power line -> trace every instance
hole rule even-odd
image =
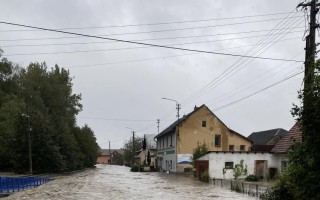
[[[153,44],[147,43],[137,42],[126,40],[110,38],[103,37],[91,35],[77,33],[64,31],[57,30],[39,27],[32,26],[14,23],[0,21],[0,23],[5,24],[16,26],[24,27],[42,30],[47,31],[62,33],[67,34],[76,35],[86,37],[115,41],[127,43],[136,44],[140,45],[156,47],[170,49],[178,50],[195,52],[211,54],[228,56],[239,57],[245,57],[266,60],[284,61],[295,62],[304,62],[302,61],[292,60],[276,58],[258,57],[248,56],[244,55],[236,54],[225,53],[208,51],[191,49],[175,47],[162,45]]]
[[[251,94],[241,98],[237,100],[222,106],[214,109],[213,111],[218,111],[222,109],[230,106],[240,102],[255,95],[264,91],[274,86],[279,84],[296,76],[304,72],[304,71],[305,70],[301,71],[295,74],[285,78],[273,84],[269,85],[269,86],[262,89]]]
[[[141,24],[135,24],[119,25],[105,26],[101,26],[81,27],[74,27],[58,28],[55,29],[59,30],[72,30],[91,29],[95,29],[114,28],[132,27],[139,26],[148,26],[161,25],[176,24],[187,23],[198,22],[217,21],[223,20],[238,19],[245,18],[258,17],[267,16],[280,15],[290,13],[288,12],[283,12],[281,13],[262,14],[258,15],[240,16],[236,17],[220,18],[203,19],[197,20],[176,21],[168,22],[149,23]],[[2,30],[1,32],[6,32],[25,31],[38,31],[36,30]]]
[[[179,57],[184,56],[196,55],[200,53],[191,53],[189,54],[184,54],[168,56],[158,57],[142,59],[137,59],[122,61],[113,62],[103,63],[91,64],[81,65],[77,65],[66,67],[64,68],[78,68],[96,66],[111,65],[127,63],[138,62],[144,61],[157,60],[162,59]],[[218,49],[219,51],[226,50],[241,48],[253,46],[255,45],[244,45],[242,46],[238,46],[229,48],[219,49]],[[290,38],[282,40],[276,41],[274,42],[279,42],[291,40],[296,39],[300,39],[300,37],[296,37],[294,38]]]
[[[271,31],[267,29],[265,30],[255,30],[240,32],[235,32],[218,34],[210,35],[204,35],[186,36],[173,37],[157,38],[140,39],[135,39],[131,41],[138,41],[155,40],[159,40],[174,39],[178,39],[202,37],[220,36],[224,35],[235,34],[252,33],[257,32]],[[67,39],[78,38],[82,38],[80,37],[50,37],[48,38],[32,38],[14,39],[0,39],[0,41],[7,42],[26,41],[45,40],[56,40]],[[111,36],[109,35],[96,35],[99,36]],[[116,43],[114,42],[105,42],[108,43]],[[299,28],[305,28],[303,27],[296,27]],[[284,29],[286,29],[285,27]]]
[[[210,82],[205,86],[197,92],[192,95],[191,95],[182,103],[186,104],[186,102],[190,102],[191,100],[199,97],[206,93],[206,90],[208,90],[218,83],[218,82],[222,80],[222,78],[228,75],[227,71],[231,70],[231,72],[235,70],[232,68],[237,68],[246,63],[247,59],[245,59],[242,57],[237,60],[237,61],[224,71],[217,77]],[[258,52],[256,51],[256,47],[257,47],[268,38],[270,34],[276,30],[276,28],[284,25],[287,23],[289,18],[288,18],[294,11],[293,9],[293,11],[274,27],[271,32],[270,31],[266,37],[261,39],[256,45],[256,46],[249,50],[247,54],[248,55],[255,55],[251,53],[253,52]],[[283,20],[284,22],[286,19],[287,21],[282,24]],[[265,46],[264,44],[262,48],[266,47]],[[248,64],[254,60],[251,60],[247,65]],[[258,55],[261,55],[263,52],[262,52]],[[271,46],[267,47],[270,48]],[[260,49],[259,52],[261,49],[260,47]]]
[[[127,121],[134,122],[149,121],[154,121],[156,120],[141,119],[126,119],[112,118],[108,118],[92,117],[77,117],[79,118],[88,119],[97,120],[112,121]]]
[[[250,21],[243,22],[224,24],[216,25],[204,26],[200,26],[181,28],[169,29],[155,30],[151,31],[133,32],[118,33],[103,35],[97,35],[97,37],[104,36],[114,36],[127,35],[138,34],[155,33],[168,32],[175,31],[179,31],[196,29],[213,28],[223,26],[236,25],[245,24],[262,22],[279,20],[283,18],[275,18],[273,19],[264,20]],[[65,33],[68,31],[64,31],[55,29],[50,29],[38,28],[38,30],[46,31],[51,30],[55,30],[57,33],[57,31],[61,33]],[[21,26],[24,27],[37,29],[36,27],[26,26]],[[78,34],[78,36],[82,37],[86,37],[85,36]],[[13,25],[13,23],[7,23],[7,25]],[[80,38],[78,37],[67,37],[70,38]],[[294,16],[294,18],[300,17],[302,16]]]
[[[7,45],[2,45],[1,47],[5,48],[16,47],[34,47],[53,46],[62,46],[79,45],[98,44],[103,44],[116,43],[114,42],[77,42],[75,43],[59,43],[35,44],[27,44]],[[232,40],[236,40],[240,39],[253,38],[258,37],[265,36],[267,35],[256,35],[252,36],[247,36],[243,37],[229,38],[214,40],[198,41],[194,42],[190,42],[171,44],[166,44],[167,46],[176,45],[193,44],[210,42],[214,42]],[[159,40],[175,39],[184,38],[194,38],[191,36],[189,37],[181,37],[165,38],[151,39],[147,39],[131,40],[134,41],[140,41]],[[216,36],[221,35],[227,35],[225,34],[218,34],[214,35],[211,35],[195,36],[198,37]],[[298,31],[293,31],[281,33],[281,34],[294,33],[301,32],[301,30],[296,30]],[[133,48],[128,48],[131,49]]]

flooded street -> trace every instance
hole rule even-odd
[[[98,165],[96,169],[86,171],[75,174],[76,175],[56,177],[55,180],[45,184],[37,188],[15,193],[5,199],[140,199],[193,199],[236,199],[243,200],[256,198],[233,192],[228,189],[197,181],[190,177],[178,176],[173,174],[157,173],[131,173],[128,167],[104,165]]]

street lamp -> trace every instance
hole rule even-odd
[[[179,135],[179,120],[180,114],[179,116],[179,111],[181,108],[181,104],[179,104],[179,102],[173,99],[165,98],[164,97],[161,99],[172,101],[176,103],[177,115],[178,120],[177,129],[175,136],[175,155],[176,153],[175,157],[176,161],[175,163],[177,163],[178,159],[177,158],[178,154],[177,153],[177,139]],[[177,167],[177,164],[176,165]]]
[[[132,166],[134,163],[134,159],[135,155],[134,150],[134,146],[135,132],[132,128],[128,127],[126,127],[126,128],[131,130],[133,135],[132,144],[132,151],[133,155],[132,162]]]
[[[31,130],[30,119],[30,115],[28,114],[22,114],[22,117],[24,117],[28,119],[28,131],[27,129],[28,137],[28,149],[29,165],[29,173],[32,174],[33,174],[32,163],[32,156],[31,141]]]
[[[179,111],[181,108],[181,104],[179,104],[179,102],[173,99],[171,99],[163,97],[162,99],[172,101],[176,103],[177,115],[177,117],[179,122],[179,118],[180,114],[179,116]]]

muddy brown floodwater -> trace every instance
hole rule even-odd
[[[230,191],[229,189],[200,182],[192,178],[179,175],[152,172],[150,173],[132,173],[128,167],[107,165],[97,165],[97,168],[78,173],[70,176],[61,176],[54,178],[56,179],[37,188],[14,193],[5,199],[72,199],[136,199],[140,200],[145,199],[161,200],[168,199],[181,199],[185,200],[206,199],[222,200],[226,199],[243,200],[255,199],[256,198]]]

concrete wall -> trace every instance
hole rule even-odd
[[[244,165],[247,165],[247,175],[256,174],[256,161],[265,161],[266,164],[265,169],[267,173],[268,168],[277,168],[279,173],[281,170],[281,161],[286,159],[286,155],[280,155],[265,153],[252,153],[254,152],[247,153],[233,152],[235,153],[227,152],[226,153],[220,152],[211,152],[211,153],[204,155],[197,160],[209,160],[209,174],[211,178],[230,179],[234,178],[233,173],[233,169],[225,169],[225,162],[233,162],[233,167],[235,164],[239,164],[241,160],[244,160]]]

